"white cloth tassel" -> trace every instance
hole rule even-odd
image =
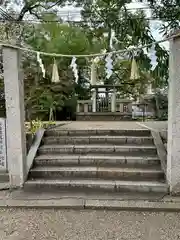
[[[41,69],[43,76],[44,79],[45,77],[45,70],[44,66],[42,62],[42,60],[40,56],[40,54],[41,53],[37,52],[37,60]]]
[[[139,70],[135,59],[133,57],[131,68],[131,74],[130,79],[133,80],[139,79],[140,75],[139,77]]]
[[[73,57],[71,63],[70,67],[71,67],[74,74],[75,80],[77,84],[78,81],[78,77],[79,79],[78,75],[78,71],[76,61],[76,57]]]
[[[52,73],[52,80],[50,80],[54,83],[59,83],[60,81],[58,70],[57,64],[55,59],[54,61]]]
[[[108,54],[105,60],[106,62],[105,67],[106,65],[106,75],[107,79],[109,79],[113,73],[112,69],[113,71],[113,66],[112,62],[113,64],[112,55],[111,53],[109,54]]]
[[[96,65],[94,59],[92,62],[91,69],[91,85],[96,85],[96,78],[97,78]]]

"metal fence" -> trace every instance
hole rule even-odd
[[[97,103],[96,110],[98,112],[111,112],[111,98],[110,96],[106,97],[108,96],[104,97],[106,96],[98,96],[97,98],[96,105]]]

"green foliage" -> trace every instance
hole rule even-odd
[[[169,119],[168,118],[168,96],[165,94],[163,94],[159,92],[158,91],[155,95],[153,100],[156,112],[156,115],[157,119],[161,121]]]
[[[26,105],[30,113],[34,117],[33,113],[38,113],[43,120],[48,115],[50,119],[55,117],[55,112],[62,110],[62,107],[64,107],[65,103],[71,99],[75,93],[74,90],[78,89],[79,94],[84,94],[85,96],[84,86],[87,81],[85,77],[86,72],[84,70],[84,66],[88,63],[83,59],[78,60],[78,65],[81,69],[81,77],[78,84],[78,87],[73,83],[74,81],[72,72],[69,68],[71,58],[58,58],[57,61],[60,79],[60,84],[51,84],[52,65],[53,59],[49,57],[43,57],[43,62],[45,66],[46,72],[46,79],[42,79],[42,75],[40,73],[38,77],[38,81],[32,88],[32,83],[29,82],[29,76],[26,82],[26,96],[27,98]],[[31,28],[27,29],[27,35],[26,42],[30,45],[36,50],[59,53],[70,54],[78,54],[87,53],[90,48],[90,45],[87,38],[85,33],[80,28],[69,26],[65,24],[44,23],[37,26],[36,25],[36,29]],[[37,70],[36,70],[38,66],[35,63],[33,67],[29,65],[30,61],[29,60],[25,66],[26,69],[31,70],[33,76],[37,75]],[[33,38],[31,37],[33,31]],[[30,80],[34,82],[34,79]],[[32,72],[33,68],[35,70]]]
[[[158,0],[160,1],[153,0],[149,0],[146,2],[149,2],[150,6],[153,10],[153,16],[157,18],[162,21],[161,31],[165,34],[169,34],[172,30],[179,29],[180,25],[180,1],[178,0]]]
[[[51,126],[55,126],[56,124],[56,123],[52,121],[46,122],[42,122],[41,120],[37,119],[35,120],[30,121],[32,122],[26,123],[26,132],[28,132],[34,135],[37,131],[38,129],[43,128],[47,128]]]
[[[98,53],[105,49],[108,51],[113,50],[125,49],[131,46],[139,46],[150,43],[154,40],[151,31],[149,23],[146,18],[145,14],[141,11],[131,12],[127,10],[126,4],[131,3],[133,0],[99,0],[95,1],[91,0],[77,0],[76,4],[82,7],[82,13],[83,23],[70,25],[63,22],[56,10],[60,7],[67,3],[76,1],[56,0],[42,0],[38,1],[32,0],[23,0],[20,12],[13,15],[19,22],[30,15],[41,20],[38,24],[29,24],[18,25],[18,30],[22,43],[35,50],[66,54],[83,54]],[[41,56],[46,70],[46,77],[44,80],[35,55],[29,53],[25,53],[23,59],[25,90],[25,102],[27,119],[29,120],[38,118],[44,120],[56,119],[56,113],[61,111],[65,108],[75,112],[77,99],[85,100],[90,98],[89,80],[90,78],[90,59],[79,58],[77,59],[79,78],[78,83],[74,83],[74,77],[70,67],[71,58],[56,58],[60,80],[60,84],[51,84],[53,57]],[[153,83],[154,88],[167,85],[168,75],[168,52],[158,45],[156,47],[158,59],[158,65],[154,71],[151,71],[150,58],[142,51],[138,51],[136,55],[136,60],[140,70],[140,78],[137,80],[130,80],[132,54],[123,55],[123,60],[114,55],[114,72],[110,79],[106,79],[104,58],[101,60],[98,66],[98,73],[99,81],[109,84],[120,84],[119,93],[122,96],[132,96],[136,97],[138,93],[143,93],[148,82]],[[152,7],[159,3],[151,1]],[[15,28],[14,25],[9,24],[7,28]],[[11,13],[15,13],[14,8],[9,8]],[[112,35],[115,35],[112,44],[110,44]],[[162,6],[169,6],[166,0]],[[4,27],[1,31],[4,39],[4,31]],[[15,3],[20,5],[19,1]]]
[[[119,49],[127,47],[131,45],[146,44],[152,42],[153,38],[151,34],[149,23],[145,18],[144,12],[139,11],[132,13],[126,9],[126,4],[131,3],[131,0],[109,0],[111,1],[100,0],[96,1],[90,0],[83,1],[79,0],[78,4],[83,6],[82,15],[85,21],[89,23],[90,22],[94,32],[95,28],[95,32],[100,38],[104,33],[108,33],[107,34],[106,48],[109,52],[110,48],[110,40],[112,33],[112,29],[116,38],[116,47]]]
[[[82,15],[84,22],[83,27],[86,27],[88,29],[89,23],[91,26],[91,30],[88,30],[88,34],[93,38],[100,40],[103,42],[104,49],[108,51],[113,50],[125,49],[131,46],[138,46],[147,44],[151,44],[154,40],[151,31],[150,25],[148,21],[144,12],[140,10],[135,12],[127,11],[127,4],[134,1],[128,0],[109,0],[111,1],[101,0],[96,1],[90,0],[77,0],[78,6],[83,6]],[[149,70],[151,69],[150,61],[146,54],[141,50],[137,55],[138,63],[141,69],[142,74],[141,78],[146,75],[151,76],[151,81],[154,87],[161,87],[167,84],[168,76],[168,53],[159,44],[156,47],[158,58],[158,65],[154,71]],[[104,79],[105,83],[112,84],[115,80],[118,84],[122,83],[122,87],[125,86],[125,92],[128,88],[123,83],[124,81],[128,82],[129,80],[130,70],[129,66],[127,71],[125,70],[123,74],[120,67],[118,71],[118,64],[114,67],[116,70],[115,76],[113,76],[108,81],[105,77],[105,72],[100,70],[101,74],[100,79]],[[128,67],[130,64],[131,56],[128,56],[124,59],[129,61]],[[114,39],[112,45],[111,42],[112,33],[114,35]],[[144,84],[144,81],[141,81],[142,85]],[[103,69],[104,65],[100,68]]]

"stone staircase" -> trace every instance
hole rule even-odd
[[[32,168],[30,171],[28,179],[25,184],[25,189],[31,190],[41,188],[41,191],[54,190],[60,191],[97,192],[112,192],[119,193],[124,192],[153,193],[167,193],[168,189],[156,150],[150,130],[105,130],[101,129],[97,130],[68,130],[52,129],[46,131],[41,145],[39,149]]]

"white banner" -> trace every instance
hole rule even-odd
[[[6,119],[2,118],[0,118],[0,170],[6,170],[7,168],[7,163],[6,148]]]

